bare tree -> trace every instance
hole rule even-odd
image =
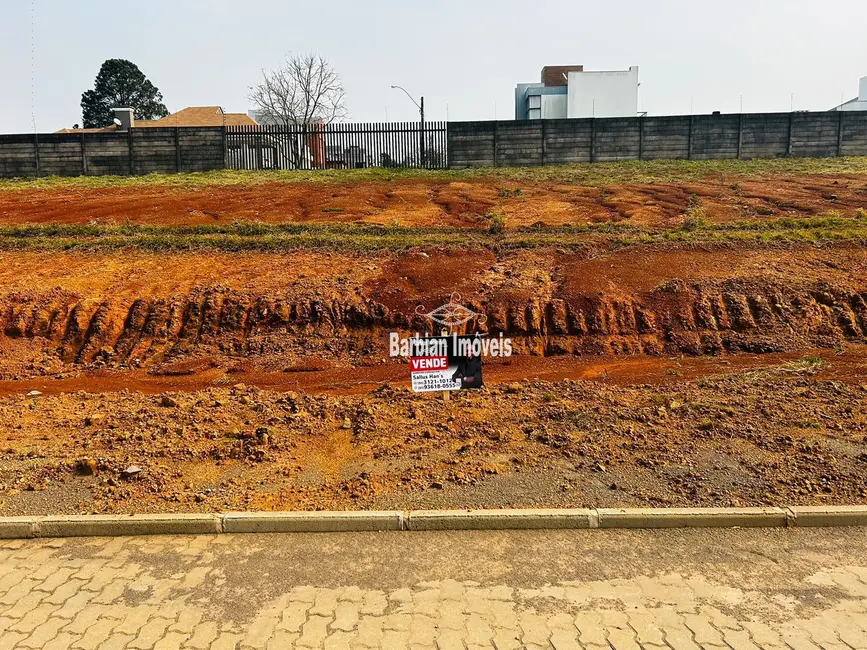
[[[320,123],[330,124],[346,117],[345,93],[340,77],[324,57],[314,54],[288,56],[283,66],[270,72],[262,71],[262,81],[250,89],[249,98],[270,121],[287,126]]]

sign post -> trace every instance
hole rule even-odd
[[[446,390],[447,391],[443,391],[443,401],[446,402],[450,402],[450,391]],[[445,337],[446,336],[448,336],[448,330],[442,330],[441,334]],[[423,116],[422,118],[422,130],[423,128]],[[422,107],[423,105],[423,97],[422,99]]]
[[[482,366],[481,355],[475,353],[476,336],[445,335],[438,337],[427,337],[413,340],[415,344],[410,358],[412,391],[417,392],[443,391],[443,400],[448,401],[450,391],[482,387]]]

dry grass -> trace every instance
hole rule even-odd
[[[154,174],[139,176],[54,177],[17,179],[0,179],[0,191],[44,189],[78,189],[120,187],[190,187],[218,185],[250,185],[266,183],[294,183],[305,182],[346,183],[375,180],[423,179],[434,181],[454,181],[478,179],[492,179],[517,188],[521,183],[546,182],[592,186],[629,183],[682,182],[714,177],[725,179],[744,178],[768,175],[817,174],[824,175],[867,174],[867,157],[841,157],[837,158],[793,158],[742,160],[699,161],[677,160],[631,161],[612,163],[590,163],[560,166],[491,168],[456,170],[433,170],[373,168],[354,170],[278,171],[245,171],[223,170],[201,173],[169,174]]]

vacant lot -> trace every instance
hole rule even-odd
[[[510,226],[549,225],[578,225],[627,222],[635,226],[676,227],[697,214],[716,222],[763,220],[772,217],[797,217],[821,214],[833,210],[849,216],[867,203],[867,164],[859,158],[827,160],[727,161],[701,163],[678,161],[585,165],[555,168],[448,171],[418,171],[362,170],[351,172],[221,172],[158,177],[55,179],[0,182],[0,224],[77,224],[226,225],[238,220],[271,223],[341,222],[422,227],[478,228],[496,215],[504,216]]]
[[[823,503],[867,502],[867,448],[864,369],[867,364],[867,160],[842,159],[703,163],[674,162],[457,172],[231,173],[135,178],[41,179],[0,184],[0,513],[436,506]],[[408,393],[408,365],[387,357],[387,333],[427,330],[415,308],[436,308],[454,295],[488,320],[468,327],[512,337],[518,356],[485,367],[487,388],[446,401]]]

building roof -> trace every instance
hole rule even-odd
[[[541,73],[541,82],[546,86],[567,86],[567,76],[569,72],[583,72],[583,65],[557,65],[555,66],[543,66]]]
[[[185,108],[158,120],[135,120],[134,128],[198,127],[225,126],[254,126],[258,123],[251,117],[244,113],[224,113],[221,107],[217,106],[186,107]],[[60,129],[55,133],[96,133],[115,132],[118,128],[114,123],[106,127],[75,129],[66,128]]]
[[[225,113],[220,106],[202,106],[198,107],[189,107],[185,108],[158,120],[136,120],[134,126],[138,128],[159,127],[198,127],[256,125],[256,121],[244,113]]]
[[[57,133],[94,133],[113,132],[117,130],[117,126],[114,124],[112,124],[107,127],[99,128],[63,128],[55,132]]]

